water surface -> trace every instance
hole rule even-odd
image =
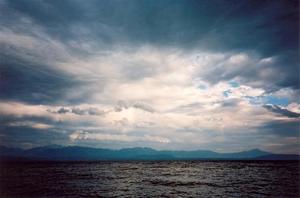
[[[299,162],[283,161],[278,162],[266,161],[198,161],[177,161],[135,162],[41,162],[1,163],[1,175],[0,173],[1,186],[0,197],[158,197],[265,197],[299,197]]]

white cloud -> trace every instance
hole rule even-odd
[[[300,104],[298,103],[290,103],[287,107],[288,110],[292,112],[299,113],[300,113]]]
[[[19,122],[12,122],[8,124],[9,126],[18,127],[28,127],[38,129],[49,129],[55,127],[52,125],[41,123],[40,123],[29,121],[21,121]]]
[[[260,63],[265,64],[270,64],[274,62],[275,58],[276,57],[266,57],[268,58],[264,58],[260,60]]]
[[[20,117],[23,116],[44,116],[48,114],[49,114],[46,110],[46,106],[40,105],[31,105],[23,103],[15,102],[8,102],[0,101],[0,115],[12,115]]]
[[[261,96],[263,95],[265,91],[263,89],[257,88],[253,88],[248,86],[242,85],[238,87],[232,87],[225,91],[228,91],[228,96],[232,98],[236,98],[251,97],[256,97]]]

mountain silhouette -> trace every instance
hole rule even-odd
[[[49,145],[50,146],[38,147],[25,150],[23,149],[0,146],[0,155],[1,159],[7,159],[50,160],[101,160],[105,161],[112,160],[299,160],[299,155],[275,154],[257,149],[239,152],[227,153],[222,153],[206,150],[184,151],[176,151],[164,150],[160,151],[155,149],[142,147],[128,148],[117,150],[98,148],[75,146],[71,146]]]

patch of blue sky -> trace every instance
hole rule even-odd
[[[223,91],[223,95],[226,97],[229,97],[232,92],[230,91],[232,90],[225,90],[227,91]]]
[[[284,97],[278,97],[271,95],[267,95],[265,96],[252,97],[250,96],[243,97],[249,100],[250,104],[256,105],[269,104],[284,106],[287,106],[289,103],[289,99]]]
[[[289,104],[289,99],[284,97],[277,97],[272,95],[268,95],[264,97],[265,103],[277,105],[286,106]]]
[[[228,82],[231,86],[232,87],[239,87],[241,85],[235,81],[230,81]]]

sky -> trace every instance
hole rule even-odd
[[[28,148],[52,144],[85,146],[117,149],[131,147],[149,147],[161,150],[191,150],[202,149],[223,152],[241,151],[256,148],[277,153],[300,153],[299,123],[300,119],[299,44],[299,2],[295,0],[212,0],[208,1],[158,0],[32,0],[28,1],[16,0],[0,0],[0,145],[13,147]]]

